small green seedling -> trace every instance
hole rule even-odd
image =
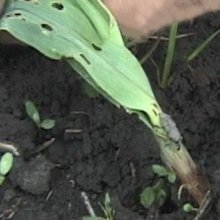
[[[105,215],[105,218],[101,217],[90,217],[92,216],[88,217],[83,217],[83,220],[114,220],[115,218],[115,210],[113,209],[111,199],[108,193],[106,193],[105,197],[104,206],[101,205],[101,207]]]
[[[198,208],[193,207],[192,204],[188,203],[187,203],[183,205],[183,211],[188,213],[191,212],[197,212],[198,210]]]
[[[104,207],[102,207],[103,210],[105,214],[106,218],[106,220],[114,220],[115,215],[115,211],[113,207],[112,208],[112,204],[110,196],[108,193],[106,193],[105,198]]]
[[[11,153],[6,153],[1,157],[0,164],[0,185],[2,185],[5,179],[5,176],[8,174],[12,167],[13,163],[13,154]]]
[[[176,178],[176,174],[172,171],[165,167],[160,165],[153,165],[152,168],[153,172],[159,176],[159,177],[163,177],[167,178],[168,181],[173,184],[174,182],[175,184]]]
[[[153,206],[155,206],[159,208],[163,205],[167,195],[166,190],[165,190],[163,181],[162,180],[155,184],[154,186],[145,188],[141,195],[141,203],[145,208],[149,208]]]
[[[41,120],[39,112],[35,104],[31,101],[27,101],[25,104],[25,106],[27,114],[37,126],[38,128],[42,128],[46,130],[52,129],[55,125],[55,120],[51,119],[44,119],[43,121]]]
[[[176,180],[176,174],[167,168],[163,166],[159,165],[153,165],[152,168],[153,172],[159,176],[165,178],[158,181],[154,186],[145,188],[141,195],[141,204],[146,208],[150,208],[151,206],[155,206],[159,208],[163,205],[165,200],[167,196],[167,192],[166,188],[165,180],[167,181],[173,184]]]

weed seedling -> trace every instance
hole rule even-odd
[[[165,200],[167,196],[166,190],[164,186],[164,182],[165,181],[161,180],[153,186],[145,188],[141,195],[141,203],[144,207],[148,209],[149,208],[154,206],[158,208],[159,208],[163,205]]]
[[[25,107],[27,115],[28,115],[37,126],[38,128],[42,128],[46,130],[52,129],[55,125],[55,120],[51,119],[47,119],[41,120],[39,112],[35,104],[31,101],[27,101],[25,104]]]
[[[164,178],[166,179],[161,179],[153,186],[145,188],[141,195],[141,203],[145,208],[149,208],[153,206],[159,208],[163,205],[165,200],[167,196],[166,181],[173,184],[176,180],[176,176],[175,173],[174,173],[165,167],[160,165],[153,165],[152,168],[153,172],[159,176]]]
[[[153,165],[152,168],[153,172],[159,176],[159,177],[163,177],[167,178],[168,181],[173,184],[174,182],[175,184],[176,178],[176,174],[164,166],[158,165]]]
[[[2,155],[4,156],[1,157],[0,164],[0,185],[2,185],[5,179],[5,176],[8,174],[12,167],[13,163],[13,154],[8,152]]]
[[[108,193],[106,193],[105,197],[104,206],[101,205],[101,207],[105,215],[105,218],[101,217],[83,217],[83,220],[114,220],[115,218],[115,210],[113,209],[111,199]]]
[[[198,208],[193,207],[192,204],[188,203],[185,203],[183,206],[183,211],[188,213],[193,212],[197,212],[198,210]]]

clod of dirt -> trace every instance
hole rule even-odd
[[[3,201],[8,202],[10,202],[14,197],[15,199],[16,193],[13,189],[12,189],[8,189],[4,192]]]
[[[123,209],[122,205],[120,209],[117,209],[116,215],[116,219],[125,220],[144,220],[143,218],[136,213],[131,211],[131,210],[124,208]]]
[[[18,148],[19,152],[24,152],[28,149],[29,151],[35,148],[31,138],[33,133],[33,128],[31,124],[27,121],[18,119],[15,116],[8,113],[0,113],[0,139],[1,141],[8,140],[6,141],[11,141],[17,145],[18,145]],[[0,90],[0,97],[2,97],[1,88]],[[17,132],[19,129],[20,133],[18,135]]]
[[[164,214],[161,216],[161,220],[178,220],[182,218],[184,212],[180,209],[179,211],[168,214]],[[189,214],[188,212],[187,216],[186,214],[184,220],[189,220],[194,219],[194,215],[193,214]]]
[[[46,192],[49,191],[49,183],[51,170],[53,167],[51,163],[43,156],[40,156],[29,162],[25,162],[20,158],[16,159],[12,171],[9,176],[11,180],[13,185],[18,186],[22,189],[30,193],[35,194],[41,194]]]

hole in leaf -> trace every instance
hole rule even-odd
[[[63,4],[58,2],[54,2],[52,5],[52,7],[53,7],[58,10],[63,10],[64,8]]]
[[[92,44],[92,47],[97,51],[102,51],[102,49],[98,46],[94,44]]]
[[[22,15],[22,13],[14,13],[12,14],[11,12],[10,14],[6,14],[6,17],[9,18],[15,18],[15,17],[19,18],[23,21],[27,21],[26,20]]]
[[[9,18],[14,16],[11,14],[7,14],[6,17]]]
[[[41,24],[41,27],[46,30],[49,31],[53,31],[53,29],[50,25],[46,24]]]
[[[14,16],[18,16],[16,17],[23,15],[20,13],[14,13]]]
[[[84,56],[86,55],[81,54],[80,55],[83,59],[88,65],[91,65],[90,61]]]
[[[157,112],[153,109],[153,114],[154,112],[155,116],[158,116]]]

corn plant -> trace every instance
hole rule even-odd
[[[118,107],[123,109],[130,114],[137,114],[141,121],[147,125],[152,131],[159,145],[162,159],[169,169],[175,172],[199,205],[202,205],[206,194],[210,189],[208,181],[201,174],[182,142],[182,138],[174,122],[168,115],[164,114],[155,97],[145,73],[138,61],[125,46],[117,23],[112,15],[100,0],[76,0],[72,1],[68,0],[31,0],[27,1],[21,0],[8,0],[4,11],[0,21],[0,30],[8,32],[21,41],[33,47],[48,57],[54,60],[66,60],[75,71],[109,101]]]

